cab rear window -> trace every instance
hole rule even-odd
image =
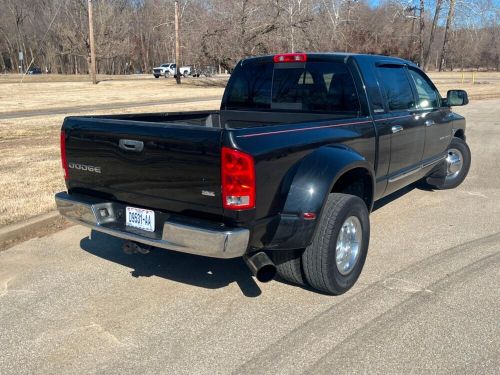
[[[352,76],[345,64],[332,62],[315,62],[283,64],[276,64],[268,62],[238,65],[234,72],[230,81],[226,98],[226,109],[233,110],[266,110],[308,113],[328,113],[343,114],[347,116],[355,116],[359,114],[360,107],[358,97]]]

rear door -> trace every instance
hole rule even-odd
[[[377,78],[383,95],[385,99],[385,112],[374,114],[375,123],[382,127],[388,127],[391,132],[390,160],[388,174],[389,185],[387,189],[398,190],[418,168],[422,159],[425,141],[425,124],[415,115],[416,107],[414,94],[404,65],[380,63],[376,65]]]
[[[409,67],[408,70],[417,95],[417,114],[425,126],[425,145],[423,155],[423,160],[429,160],[443,155],[447,148],[451,140],[452,124],[452,119],[448,116],[451,110],[447,107],[441,108],[441,99],[438,91],[429,78],[421,71],[415,68]]]

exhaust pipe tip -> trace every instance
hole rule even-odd
[[[277,270],[275,265],[265,252],[259,252],[250,256],[245,255],[243,258],[245,262],[254,276],[256,277],[259,282],[265,283],[271,281],[275,278]]]
[[[259,282],[266,283],[271,281],[275,278],[277,270],[276,269],[275,265],[274,264],[272,265],[267,265],[260,268],[255,276]]]

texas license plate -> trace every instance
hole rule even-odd
[[[131,207],[126,207],[126,225],[135,228],[151,232],[154,232],[155,228],[155,216],[154,211],[150,210],[143,209]]]

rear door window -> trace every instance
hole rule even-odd
[[[376,68],[378,77],[379,83],[385,95],[387,102],[389,111],[393,111],[406,110],[415,108],[415,104],[412,90],[404,66],[394,65],[389,66],[380,66]]]
[[[287,63],[275,64],[269,63],[257,63],[240,66],[234,71],[228,90],[226,101],[226,108],[238,110],[253,109],[258,108],[279,111],[310,113],[333,113],[351,117],[359,115],[360,107],[358,96],[353,79],[346,65],[342,63],[328,62]]]

